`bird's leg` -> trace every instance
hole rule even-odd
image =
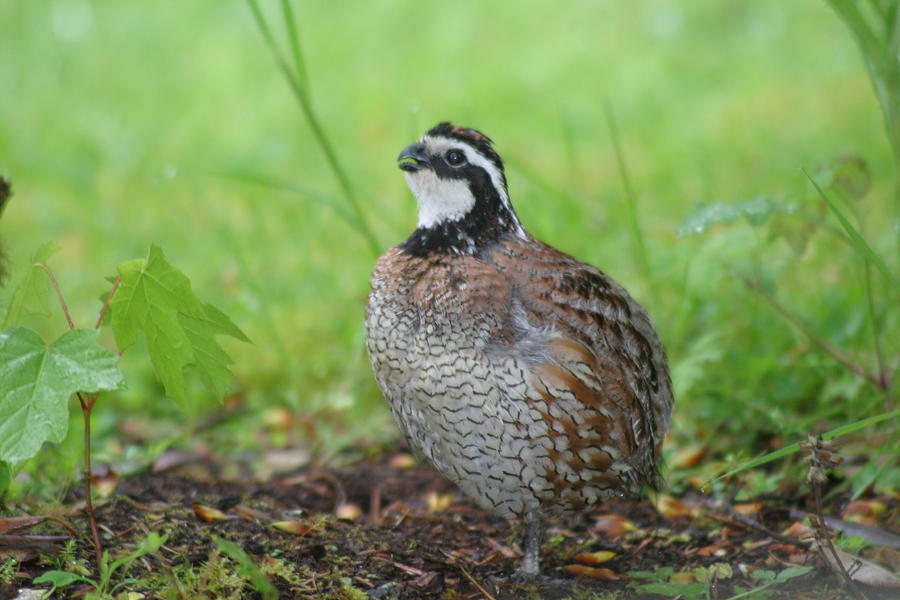
[[[518,570],[517,575],[522,578],[534,578],[539,574],[540,566],[540,548],[542,533],[542,525],[540,513],[537,511],[531,511],[525,515],[524,521],[526,528],[524,543],[524,556],[522,564]]]

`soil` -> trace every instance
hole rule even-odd
[[[383,457],[336,470],[306,469],[262,483],[221,478],[221,467],[184,463],[163,472],[148,472],[123,478],[108,498],[95,503],[104,543],[114,557],[128,553],[152,530],[169,536],[160,551],[133,562],[127,575],[146,583],[150,575],[183,573],[191,568],[202,576],[169,597],[222,597],[210,580],[209,564],[217,558],[214,535],[236,543],[267,573],[282,598],[466,599],[471,598],[666,598],[637,591],[646,581],[633,572],[657,572],[667,566],[691,581],[690,569],[718,564],[732,569],[703,587],[716,600],[765,583],[754,573],[761,569],[778,572],[792,566],[810,565],[812,572],[768,589],[771,598],[856,598],[809,547],[792,533],[778,534],[799,520],[799,512],[809,500],[773,496],[737,506],[748,517],[698,494],[663,499],[654,506],[647,500],[618,500],[597,507],[589,516],[549,522],[542,552],[544,580],[520,585],[512,575],[520,559],[519,527],[479,509],[432,469],[409,463],[407,454],[389,453]],[[0,599],[16,597],[17,588],[41,588],[27,580],[47,571],[69,533],[55,522],[47,521],[18,539],[18,577],[14,585],[0,586]],[[78,496],[66,501],[67,519],[80,533],[89,529]],[[76,554],[85,566],[92,566],[93,550],[87,537],[77,536]],[[59,592],[59,597],[81,597],[91,588],[75,583]],[[0,526],[0,562],[16,545]],[[162,598],[161,592],[136,584],[129,588],[140,593],[129,598]],[[857,591],[870,599],[892,597],[881,589],[857,585]],[[613,552],[594,556],[602,562],[589,570],[584,553]],[[262,598],[261,594],[248,587],[232,597]],[[887,519],[897,520],[897,506],[888,502]],[[36,534],[58,534],[60,539],[40,538]],[[889,563],[899,551],[887,548]]]

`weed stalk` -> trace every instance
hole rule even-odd
[[[843,461],[842,457],[836,456],[836,450],[833,446],[826,444],[821,436],[809,435],[807,443],[800,444],[800,448],[808,452],[807,460],[809,464],[807,476],[807,483],[813,488],[815,505],[815,515],[809,516],[814,530],[818,549],[826,563],[829,564],[844,584],[858,600],[867,600],[866,596],[856,585],[839,556],[832,540],[832,533],[825,522],[822,507],[822,487],[827,480],[826,471],[839,466]]]

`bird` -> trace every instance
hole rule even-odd
[[[665,350],[645,310],[612,277],[535,238],[524,228],[510,202],[503,162],[491,139],[477,130],[442,121],[401,152],[397,163],[418,204],[418,223],[411,236],[376,260],[365,316],[366,345],[374,377],[409,445],[483,508],[524,524],[523,559],[515,574],[526,581],[540,577],[540,548],[545,518],[585,513],[596,503],[661,486],[662,443],[669,427],[674,400]]]

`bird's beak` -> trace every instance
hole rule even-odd
[[[411,145],[404,149],[398,156],[398,165],[400,169],[409,172],[414,172],[430,166],[425,150],[425,145],[420,142]]]

